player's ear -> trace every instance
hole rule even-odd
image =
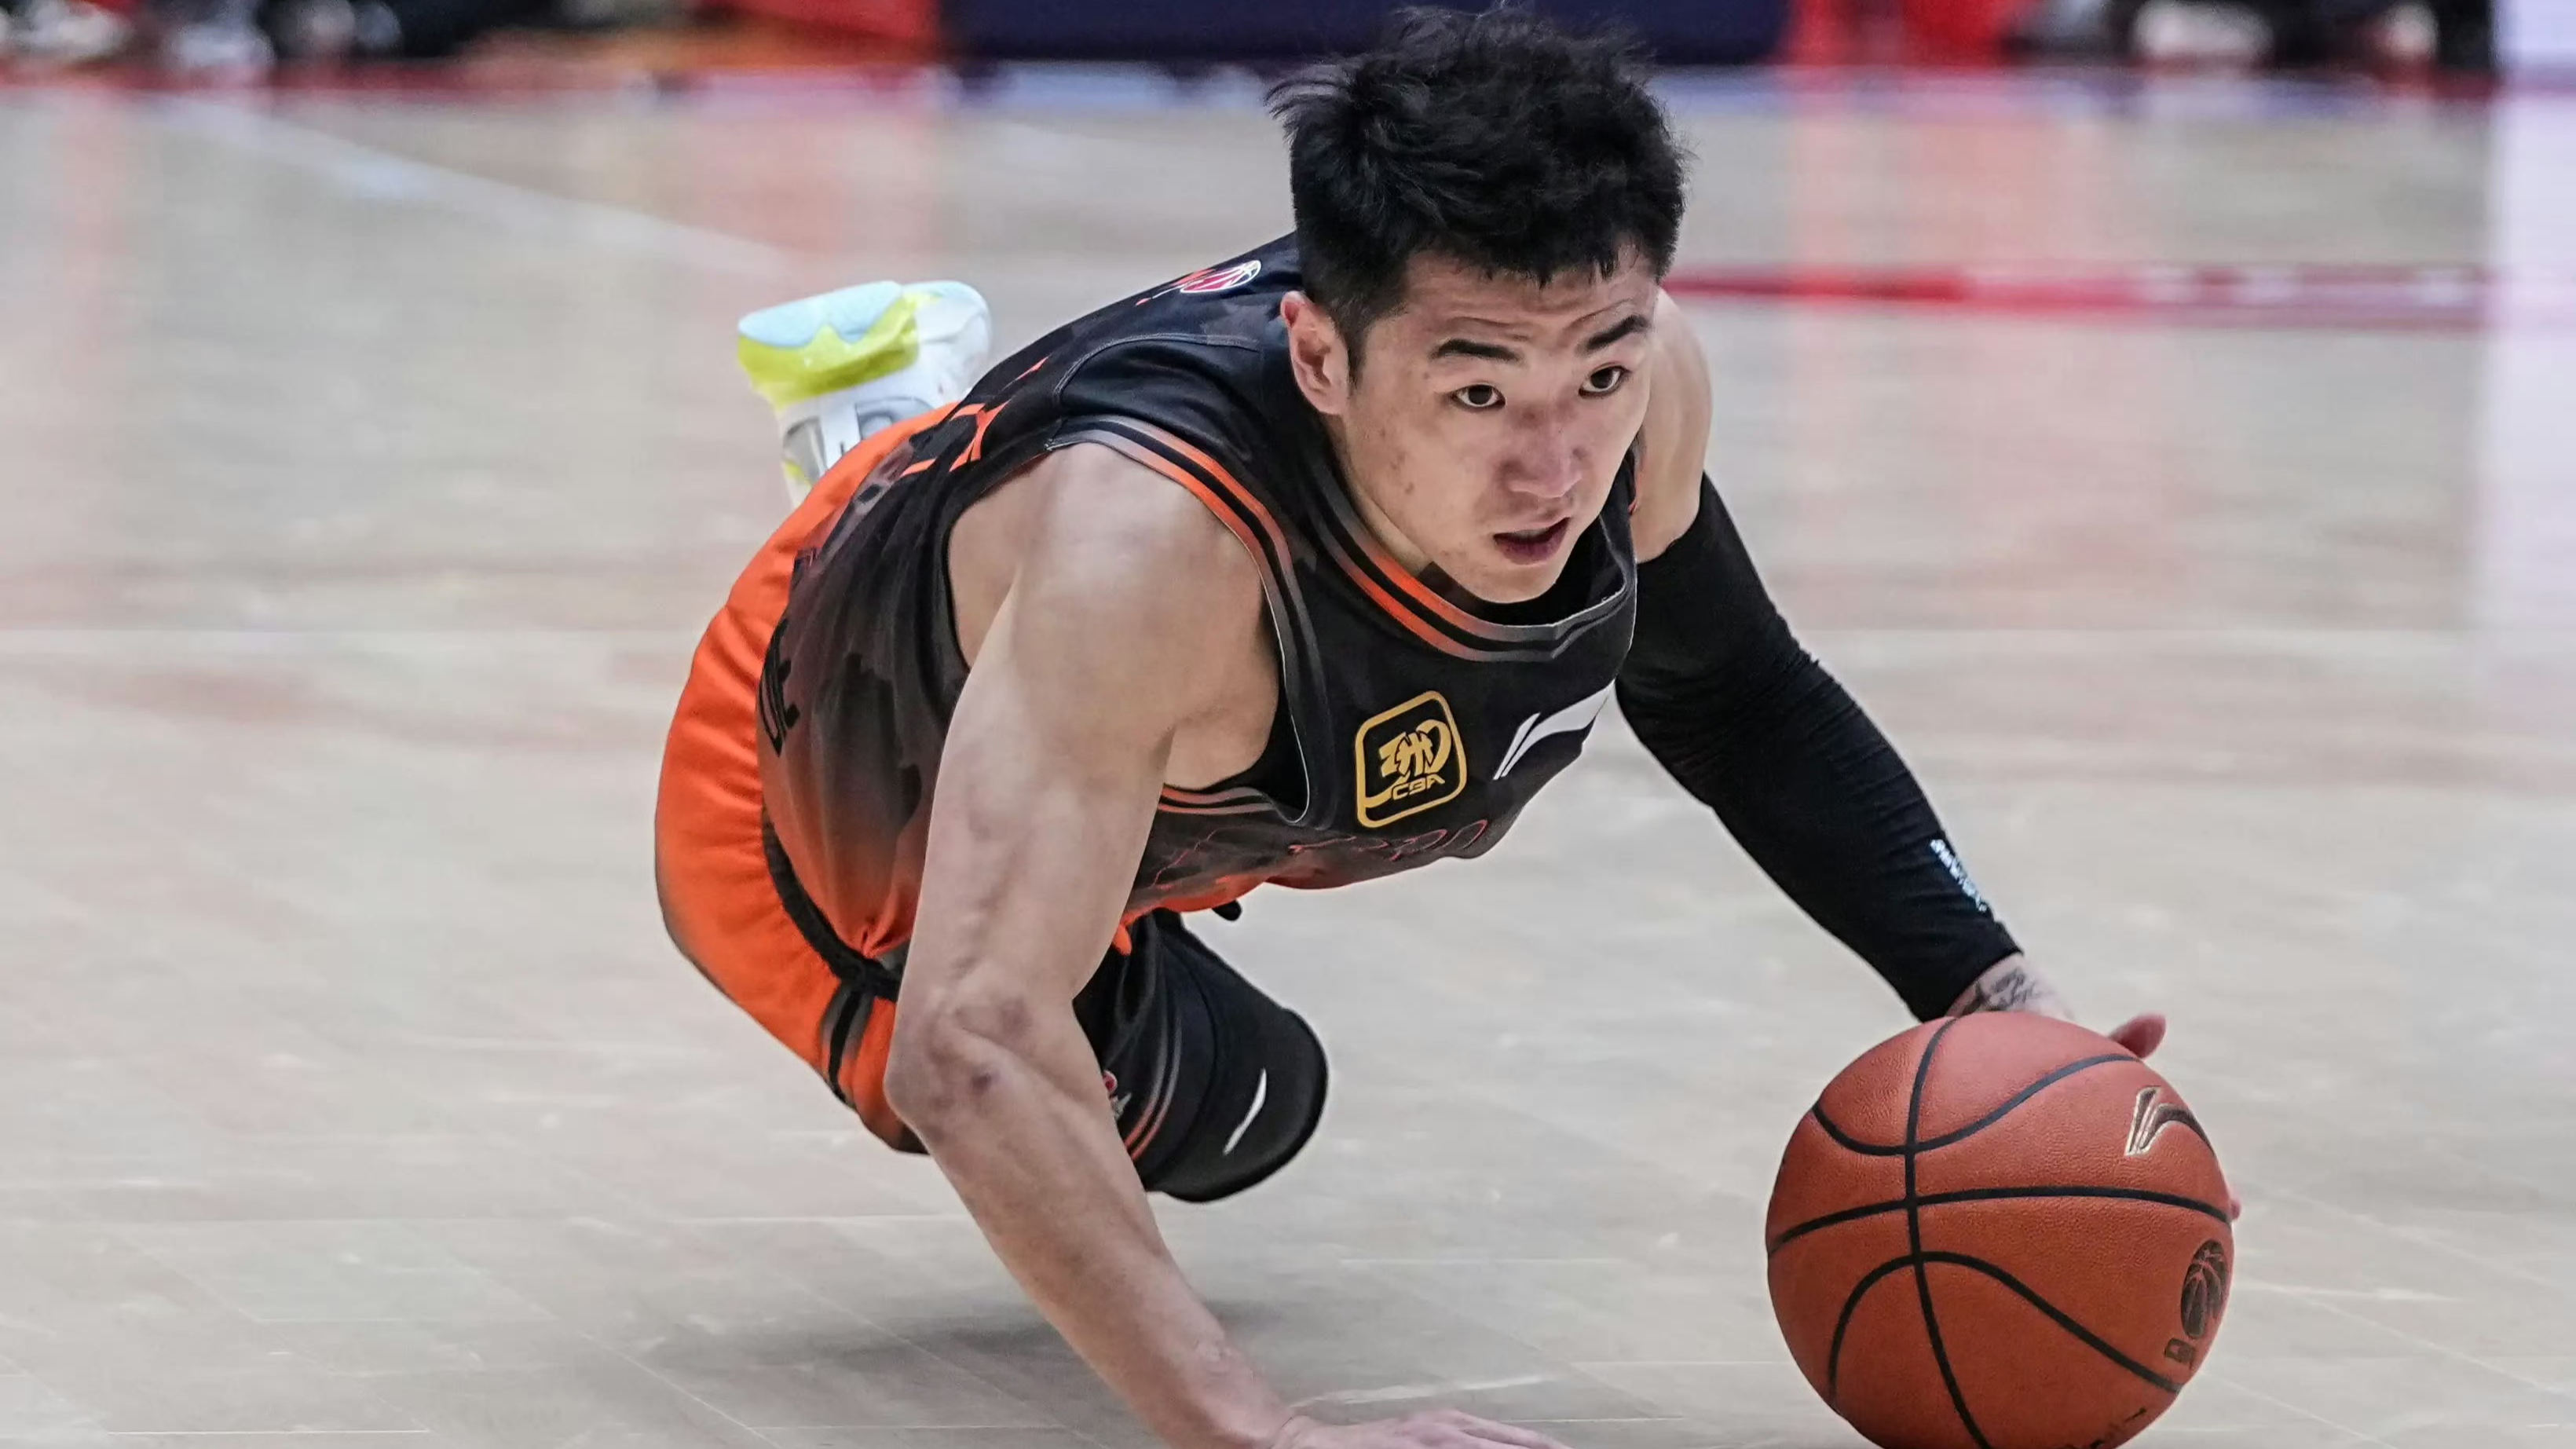
[[[1325,415],[1339,415],[1347,411],[1350,383],[1350,353],[1337,326],[1321,306],[1301,292],[1289,292],[1281,301],[1281,316],[1288,329],[1289,353],[1296,382],[1311,405]]]

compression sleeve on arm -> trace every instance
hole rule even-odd
[[[1812,918],[1867,961],[1923,1020],[1941,1015],[1986,970],[2018,948],[1970,884],[1926,796],[1896,751],[1842,687],[1799,645],[1769,597],[1728,514],[1704,477],[1697,519],[1668,550],[1641,566],[1635,643],[1617,682],[1622,712],[1647,749],[1690,793],[1709,806],[1760,867]]]

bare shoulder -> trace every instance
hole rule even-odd
[[[995,631],[1015,672],[1056,682],[1056,698],[1113,696],[1123,705],[1162,704],[1142,713],[1176,722],[1216,707],[1232,671],[1209,666],[1259,647],[1265,620],[1261,574],[1243,544],[1187,489],[1106,447],[1080,443],[1044,458],[1010,486],[1025,491],[1023,535]]]
[[[1202,611],[1251,613],[1261,606],[1261,576],[1249,553],[1210,509],[1181,485],[1105,446],[1078,443],[1038,462],[1020,486],[1034,486],[1027,548],[1022,563],[1023,582],[1034,569],[1053,587],[1073,586],[1098,593],[1104,602],[1143,604],[1195,600]]]
[[[1711,423],[1710,371],[1705,353],[1685,311],[1667,293],[1659,301],[1654,322],[1651,394],[1639,448],[1636,513],[1633,522],[1636,551],[1641,559],[1653,559],[1685,532],[1696,518]]]

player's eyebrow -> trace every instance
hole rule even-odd
[[[1437,345],[1431,353],[1433,359],[1456,356],[1510,363],[1522,361],[1521,353],[1509,347],[1459,338],[1450,338]]]
[[[1434,359],[1456,356],[1516,364],[1523,360],[1521,353],[1513,347],[1452,336],[1435,346],[1431,354]],[[1651,319],[1646,314],[1638,313],[1629,316],[1587,339],[1582,346],[1585,352],[1599,351],[1650,329]]]
[[[1601,350],[1629,337],[1645,332],[1650,327],[1650,319],[1646,314],[1639,313],[1632,315],[1588,339],[1584,345],[1586,352]]]

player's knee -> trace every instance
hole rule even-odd
[[[1129,968],[1154,973],[1147,1009],[1158,1019],[1130,1023],[1122,1048],[1104,1054],[1104,1065],[1127,1084],[1112,1091],[1145,1187],[1183,1201],[1208,1202],[1236,1194],[1272,1177],[1302,1149],[1320,1121],[1329,1077],[1324,1048],[1304,1019],[1262,993],[1177,922],[1157,920],[1139,924],[1138,957]]]
[[[1205,1104],[1180,1150],[1146,1185],[1181,1201],[1204,1203],[1230,1197],[1266,1181],[1293,1160],[1311,1138],[1322,1116],[1329,1078],[1327,1059],[1321,1044],[1303,1018],[1281,1007],[1263,1019],[1253,1045],[1257,1064],[1246,1074],[1237,1074],[1232,1091]],[[1241,1076],[1251,1079],[1247,1092]]]

